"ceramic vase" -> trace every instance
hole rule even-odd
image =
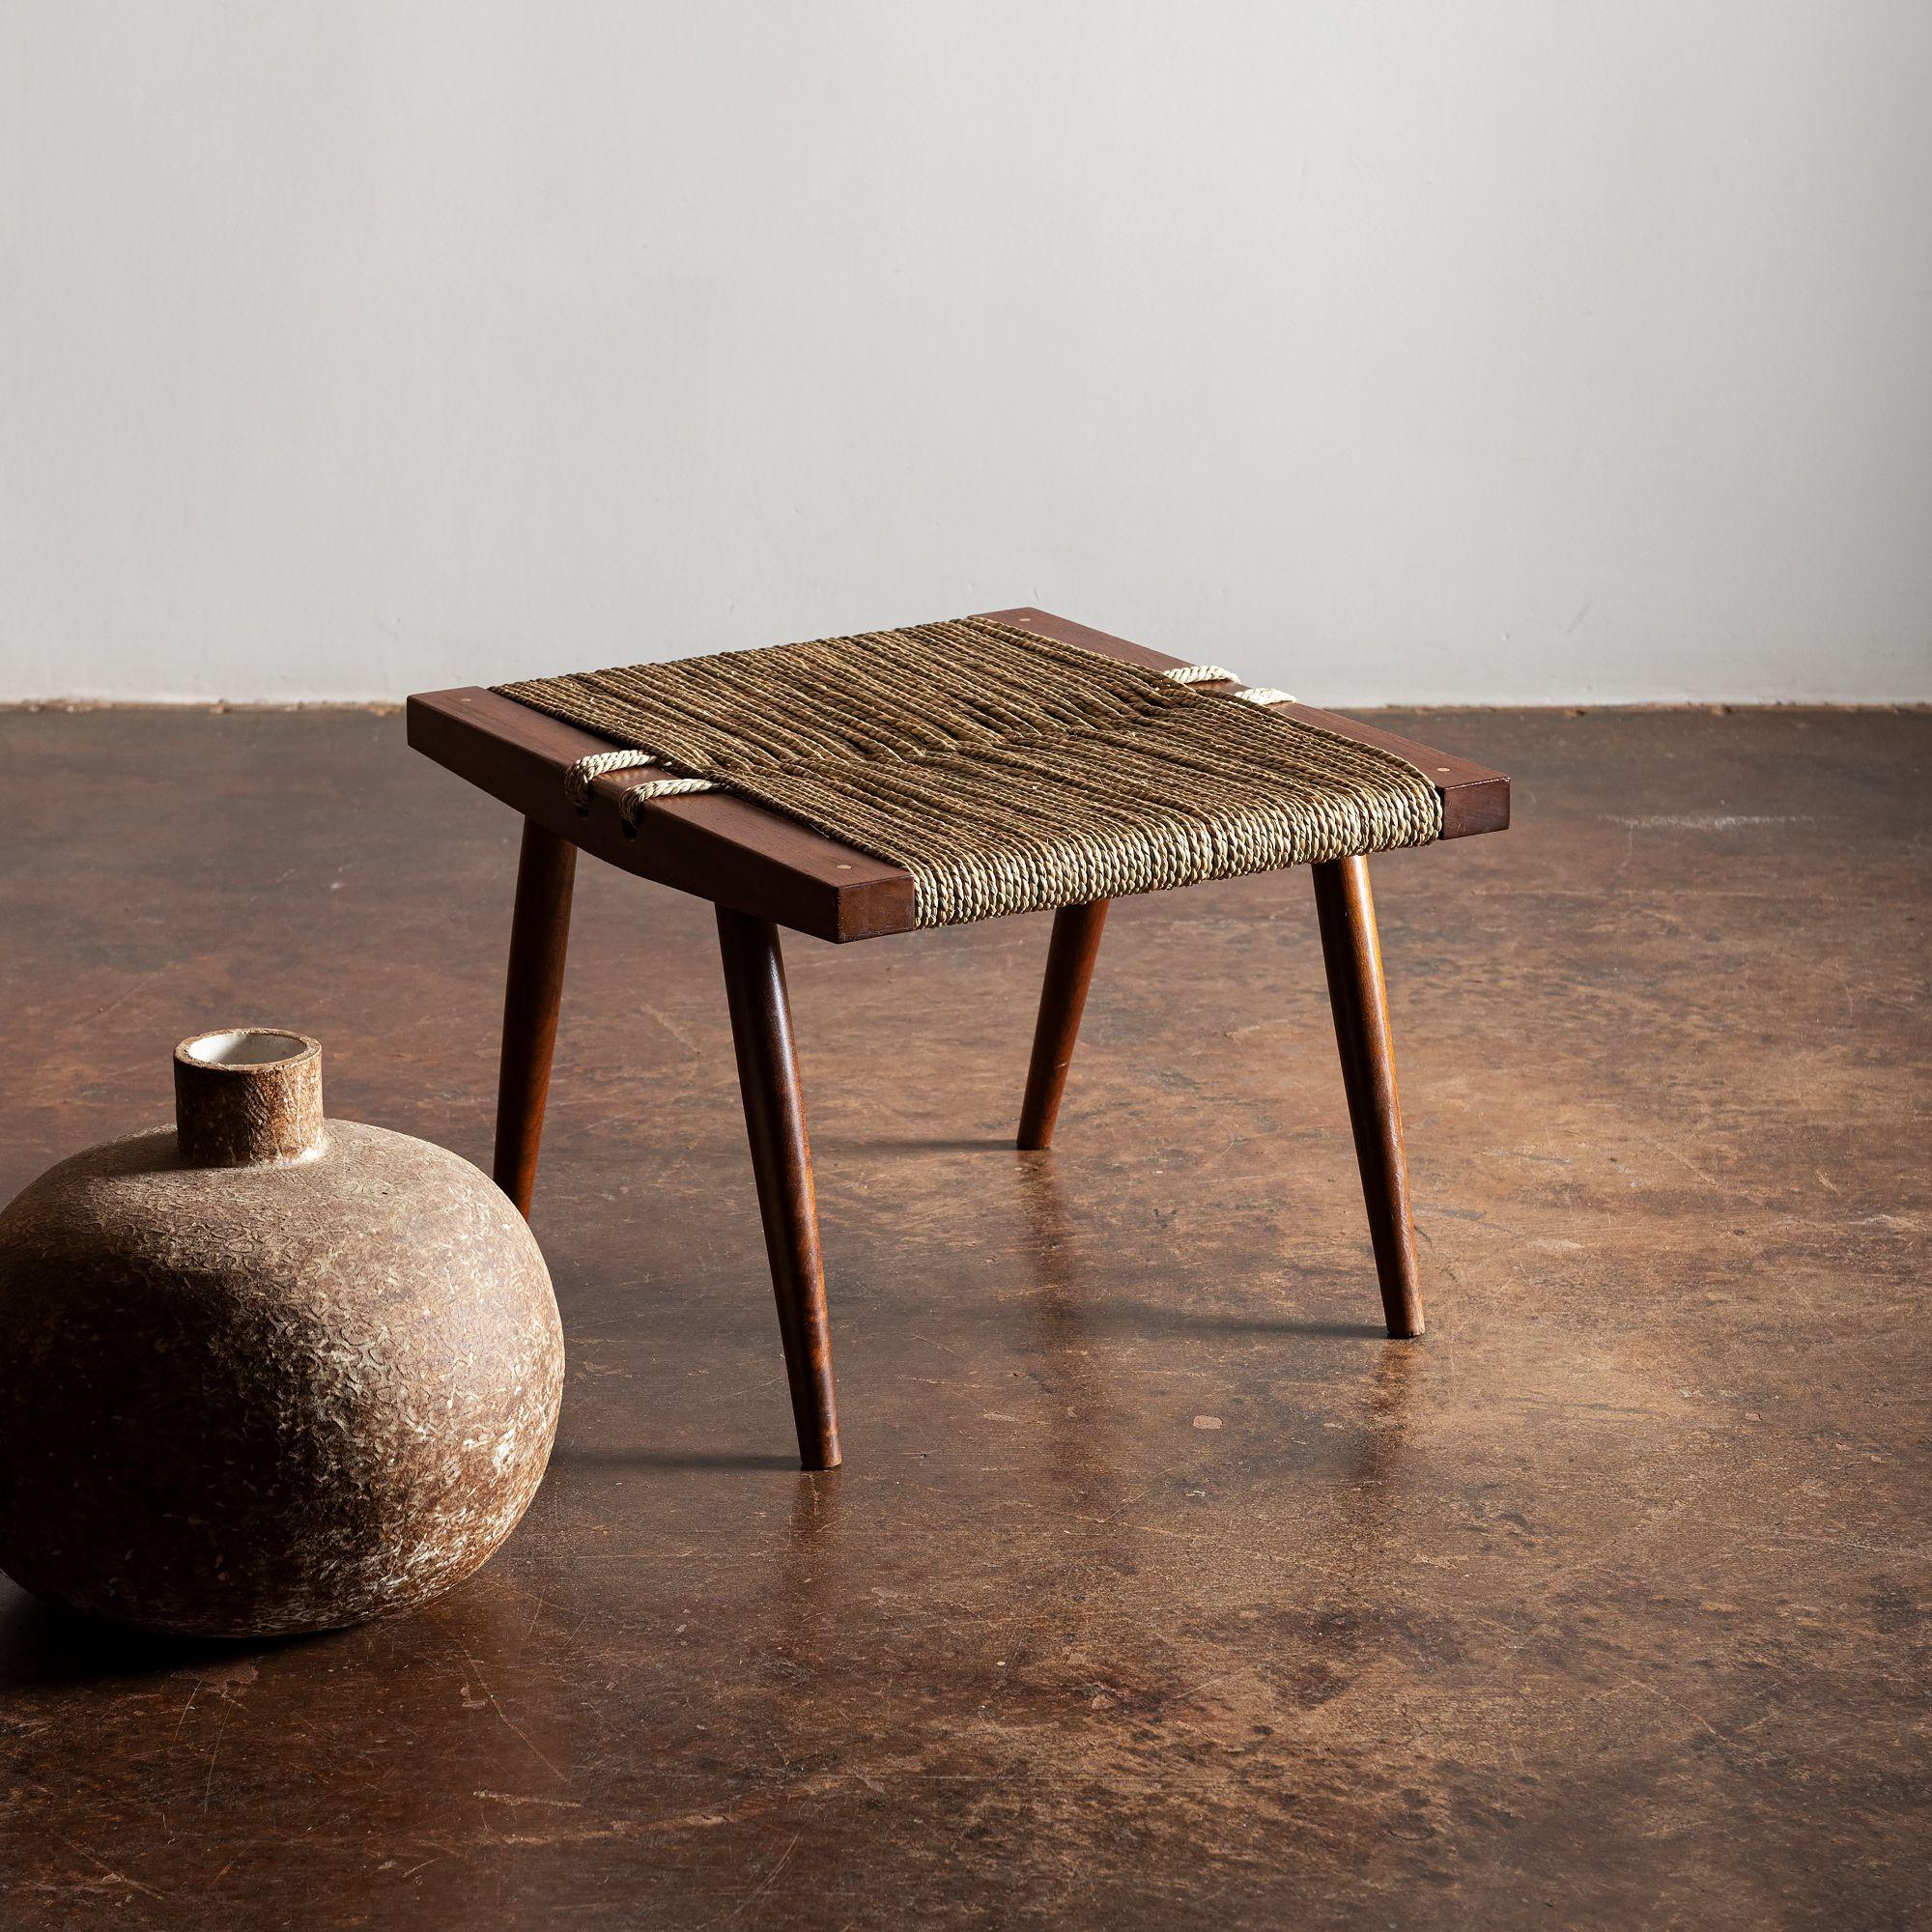
[[[471,1164],[417,1138],[323,1117],[320,1045],[289,1031],[242,1027],[189,1038],[175,1050],[176,1125],[97,1147],[52,1167],[0,1213],[0,1567],[31,1592],[82,1611],[167,1633],[252,1637],[322,1630],[411,1608],[447,1589],[482,1565],[517,1524],[542,1479],[557,1422],[563,1360],[556,1304],[538,1246],[508,1199]]]

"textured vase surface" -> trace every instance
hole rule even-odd
[[[318,1043],[281,1030],[237,1029],[186,1040],[176,1052],[177,1124],[88,1150],[47,1171],[0,1213],[0,1567],[31,1592],[83,1611],[157,1631],[207,1635],[270,1635],[338,1627],[421,1605],[479,1568],[517,1524],[543,1477],[556,1425],[564,1361],[557,1310],[542,1255],[514,1207],[479,1170],[440,1147],[370,1125],[323,1120]]]

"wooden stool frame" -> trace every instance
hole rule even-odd
[[[810,1150],[779,933],[786,925],[838,943],[912,928],[912,878],[902,870],[722,791],[649,801],[635,831],[622,825],[617,803],[634,780],[619,772],[592,781],[587,812],[568,804],[562,775],[582,755],[609,748],[605,741],[488,691],[471,688],[419,695],[408,701],[409,743],[525,814],[506,985],[494,1171],[498,1183],[527,1217],[534,1187],[560,998],[577,851],[714,901],[745,1116],[803,1466],[822,1470],[840,1463],[825,1281]],[[1386,993],[1367,863],[1357,856],[1310,867],[1341,1064],[1388,1334],[1418,1337],[1424,1326]],[[1056,913],[1016,1139],[1022,1150],[1050,1146],[1108,909],[1103,901]],[[1400,752],[1433,779],[1442,798],[1444,839],[1506,828],[1511,791],[1504,776],[1352,721],[1290,702],[1278,708],[1337,732]],[[1164,670],[1181,661],[1030,608],[988,613],[1005,622]]]

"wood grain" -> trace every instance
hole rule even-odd
[[[566,956],[577,847],[526,818],[521,849],[506,981],[493,1172],[495,1179],[527,1221],[531,1206],[546,1107]]]
[[[1390,1020],[1367,860],[1355,857],[1310,867],[1339,1053],[1381,1294],[1391,1337],[1420,1337],[1424,1324]]]
[[[578,758],[611,747],[603,740],[480,687],[423,694],[408,700],[407,724],[410,745],[582,850],[623,870],[837,943],[913,927],[913,883],[909,874],[745,801],[718,792],[649,801],[633,837],[623,828],[616,804],[626,788],[620,774],[595,781],[588,813],[576,812],[563,792],[563,775]]]
[[[1016,1143],[1022,1151],[1044,1151],[1050,1145],[1110,902],[1102,900],[1091,904],[1062,908],[1055,914]]]
[[[828,1308],[810,1152],[779,935],[773,923],[720,906],[716,914],[743,1104],[782,1342],[802,1466],[809,1470],[830,1469],[840,1463]]]

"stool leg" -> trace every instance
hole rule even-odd
[[[1352,857],[1311,867],[1336,1035],[1383,1304],[1391,1337],[1421,1336],[1424,1326],[1386,991],[1368,867],[1364,858]]]
[[[811,1164],[779,935],[775,924],[720,905],[716,913],[745,1116],[784,1352],[802,1464],[809,1471],[832,1468],[840,1463],[829,1323]]]
[[[1017,1147],[1028,1151],[1049,1148],[1110,902],[1101,900],[1090,904],[1065,907],[1056,911],[1017,1137]]]
[[[496,1180],[526,1219],[530,1208],[543,1127],[566,953],[577,847],[531,820],[526,818],[519,866],[506,986],[493,1174]]]

